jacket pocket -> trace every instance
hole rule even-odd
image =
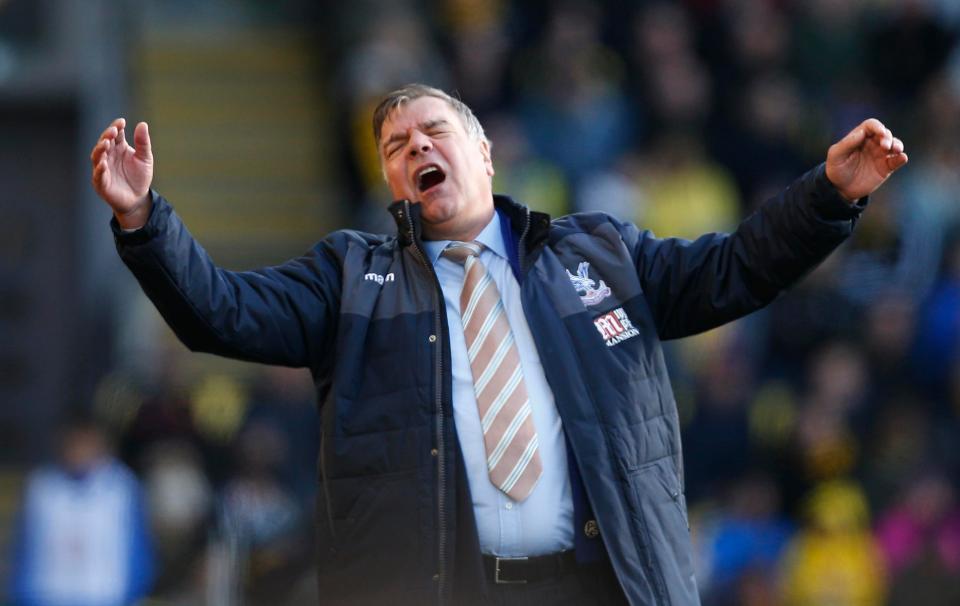
[[[697,603],[689,528],[684,497],[672,457],[663,457],[632,471],[627,477],[627,494],[635,531],[640,534],[640,542],[645,552],[644,560],[648,563],[664,603],[673,604]]]
[[[685,498],[678,475],[674,470],[673,456],[667,456],[642,466],[630,475],[646,474],[650,479],[646,481],[648,485],[652,483],[659,486],[662,492],[659,496],[664,503],[668,502],[673,505],[682,518],[684,526],[689,530],[689,522],[686,507]],[[654,487],[652,497],[656,497],[657,491]]]
[[[349,596],[350,591],[364,593],[356,588],[366,585],[367,591],[409,587],[419,581],[418,572],[425,566],[419,561],[421,534],[416,522],[419,518],[416,500],[415,473],[404,473],[334,480],[331,485],[333,510],[330,517],[332,521],[332,535],[324,531],[320,539],[328,543],[320,546],[319,571],[329,598],[344,590],[344,596]],[[321,523],[320,527],[329,529],[328,525]]]

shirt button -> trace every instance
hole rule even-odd
[[[599,534],[599,530],[596,520],[588,520],[584,526],[584,533],[587,538],[596,538]]]
[[[511,510],[513,507],[513,503],[508,501],[505,505],[505,507],[507,510]]]
[[[437,338],[436,335],[431,334],[428,338],[428,340],[430,343],[434,343],[435,342]]]
[[[431,455],[435,457],[436,456],[438,455],[438,449],[436,448],[432,448],[430,452]]]

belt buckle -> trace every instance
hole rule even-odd
[[[501,579],[500,575],[501,573],[500,565],[502,561],[525,561],[529,558],[525,556],[521,557],[501,557],[497,556],[495,562],[495,579],[494,577],[495,584],[527,584],[527,579],[510,580],[506,579]]]

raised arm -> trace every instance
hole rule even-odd
[[[677,338],[703,331],[740,317],[769,303],[784,289],[806,274],[848,237],[865,204],[864,198],[874,191],[895,171],[908,161],[902,143],[876,119],[864,122],[829,149],[826,162],[805,175],[742,222],[732,234],[707,234],[693,241],[671,238],[657,239],[649,231],[639,232],[632,226],[621,226],[621,233],[633,252],[638,274],[661,338]]]
[[[275,267],[237,273],[219,268],[190,234],[168,202],[150,188],[153,172],[153,158],[146,122],[136,125],[133,148],[124,139],[125,119],[117,119],[104,131],[91,154],[93,187],[114,212],[113,229],[119,255],[179,339],[190,349],[258,362],[321,369],[329,360],[338,317],[340,294],[340,249],[328,239],[303,256]]]

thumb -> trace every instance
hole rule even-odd
[[[139,160],[146,161],[152,161],[152,151],[147,122],[141,122],[136,125],[134,136],[135,155]]]
[[[890,147],[889,143],[885,144],[888,138],[892,141],[892,136],[882,122],[874,118],[870,118],[861,123],[837,143],[838,150],[844,156],[861,147],[868,138],[873,137],[886,149]]]
[[[862,146],[868,135],[866,124],[861,124],[851,131],[839,141],[836,145],[841,155],[845,156],[854,150]]]

